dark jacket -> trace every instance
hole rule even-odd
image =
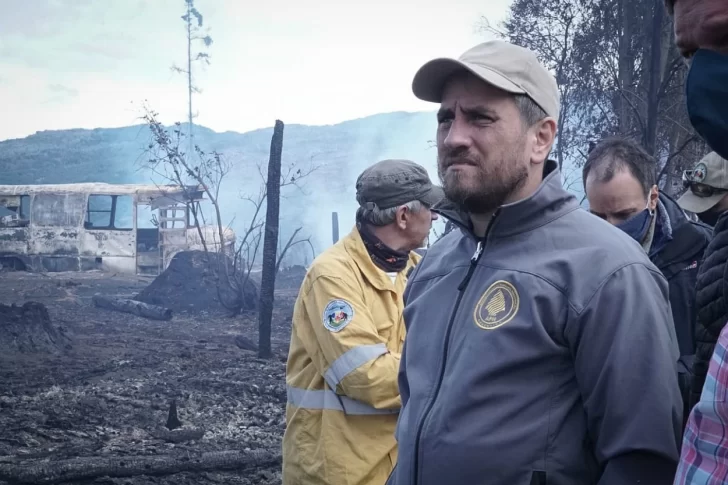
[[[699,400],[715,345],[728,317],[728,213],[724,213],[718,220],[713,232],[713,236],[704,253],[704,259],[697,276],[696,293],[696,300],[697,316],[695,337],[696,341],[696,353],[693,368],[693,381],[691,387],[691,393],[690,406],[694,406]]]
[[[661,205],[667,213],[667,222],[670,228],[661,232],[668,233],[668,240],[656,254],[650,254],[650,259],[660,270],[669,282],[670,300],[681,356],[691,355],[695,353],[695,325],[696,317],[695,298],[697,277],[700,269],[705,251],[711,239],[712,228],[702,223],[689,220],[674,200],[665,194],[660,194]]]
[[[675,201],[665,194],[660,194],[660,206],[667,214],[659,218],[661,238],[665,239],[656,253],[650,255],[650,259],[660,270],[668,281],[671,307],[680,353],[678,368],[685,407],[683,416],[685,420],[690,410],[693,360],[696,350],[696,284],[704,253],[711,239],[712,229],[707,225],[689,220]]]
[[[532,197],[497,209],[484,239],[478,241],[466,219],[455,212],[439,212],[460,226],[431,246],[411,277],[406,292],[404,318],[408,330],[400,367],[399,387],[403,405],[396,432],[399,448],[398,463],[388,483],[392,485],[479,484],[619,485],[636,483],[660,469],[669,482],[674,474],[681,435],[682,403],[677,380],[678,347],[668,301],[668,283],[637,242],[618,229],[579,208],[576,199],[562,188],[558,170],[549,162],[549,174]]]

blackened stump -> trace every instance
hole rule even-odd
[[[43,304],[36,302],[27,302],[21,306],[0,304],[0,352],[5,353],[17,352],[26,353],[57,353],[70,349],[71,341],[63,330],[53,326],[47,309]]]

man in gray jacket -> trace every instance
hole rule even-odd
[[[396,434],[399,444],[399,461],[388,483],[392,485],[479,484],[498,485],[671,484],[678,456],[682,411],[676,364],[678,352],[669,303],[667,282],[634,239],[580,208],[575,198],[562,188],[558,167],[547,158],[555,137],[559,110],[557,82],[531,51],[499,40],[478,45],[456,59],[437,59],[424,65],[415,76],[412,90],[421,99],[440,103],[437,137],[439,174],[449,201],[438,211],[458,227],[431,246],[409,280],[404,317],[408,330],[399,376],[402,407]]]

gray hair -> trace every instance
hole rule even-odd
[[[546,112],[528,96],[523,94],[514,94],[514,100],[521,116],[522,121],[527,128],[532,126],[547,116]]]
[[[423,203],[417,200],[413,200],[404,204],[390,208],[384,209],[375,208],[373,209],[367,209],[363,207],[359,207],[357,210],[357,220],[370,225],[379,227],[388,225],[395,221],[396,214],[398,207],[405,207],[410,211],[417,214],[424,207]]]

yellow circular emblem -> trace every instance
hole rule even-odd
[[[519,308],[519,296],[514,286],[510,283],[503,280],[499,280],[492,284],[484,293],[476,304],[473,317],[477,326],[486,330],[491,330],[499,327],[509,322],[516,314]]]

